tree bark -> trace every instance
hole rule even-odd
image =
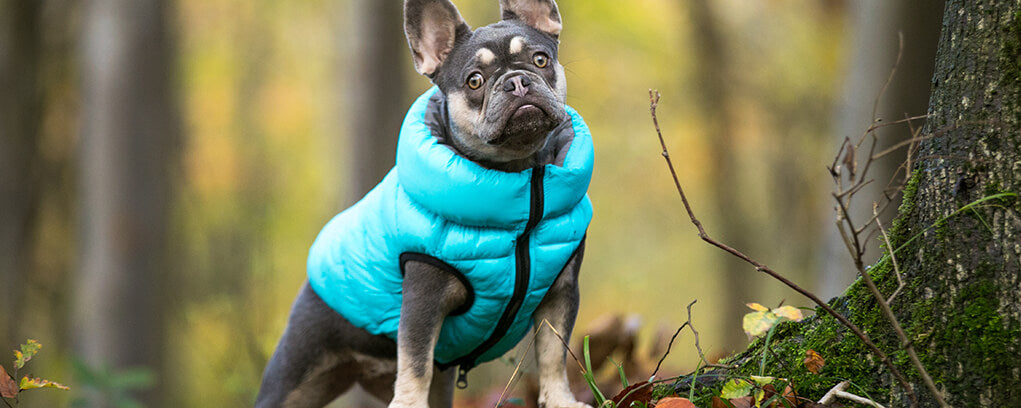
[[[162,283],[169,272],[164,254],[171,198],[171,175],[178,151],[178,117],[171,89],[173,67],[167,3],[159,0],[92,0],[84,3],[81,48],[82,129],[79,142],[80,255],[72,322],[75,352],[89,365],[117,369],[145,366],[160,374],[163,365],[164,337],[163,301],[166,294]],[[90,394],[93,406],[113,406],[109,395]],[[146,406],[159,406],[158,391],[154,390],[140,398]]]
[[[970,210],[958,211],[970,203],[1002,193],[1021,193],[1021,2],[1014,0],[949,0],[946,4],[927,121],[923,133],[932,137],[923,143],[897,219],[890,228],[892,248],[904,247],[895,252],[905,285],[891,306],[944,398],[953,406],[1015,406],[1021,397],[1021,200],[1016,196],[990,200]],[[800,323],[782,325],[769,345],[760,340],[729,361],[741,365],[739,373],[758,374],[758,362],[765,345],[770,351],[770,365],[764,374],[791,379],[802,397],[817,399],[839,379],[848,379],[886,406],[908,406],[907,394],[894,382],[885,366],[831,316],[819,315]],[[908,378],[923,408],[937,404],[922,383],[873,297],[860,281],[830,304],[862,328]],[[890,262],[880,262],[869,271],[885,296],[890,296],[899,284]],[[821,376],[809,374],[802,362],[808,349],[815,350],[827,360]]]

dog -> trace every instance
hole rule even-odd
[[[538,406],[552,408],[591,408],[575,399],[568,386],[563,343],[556,333],[569,339],[579,304],[578,276],[592,210],[587,194],[593,157],[591,136],[581,117],[566,105],[566,79],[557,57],[562,22],[555,0],[499,0],[502,21],[472,30],[449,0],[405,0],[405,28],[416,71],[429,78],[435,86],[414,102],[400,130],[396,166],[368,195],[327,223],[310,249],[307,280],[293,304],[287,327],[265,370],[256,407],[322,407],[357,383],[391,407],[451,407],[454,386],[465,387],[469,369],[502,355],[534,329],[539,381]]]

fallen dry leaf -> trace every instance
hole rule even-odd
[[[0,364],[0,396],[7,398],[16,398],[19,392],[19,388],[14,380],[6,371],[4,367]]]
[[[725,401],[721,398],[717,396],[713,396],[712,400],[712,408],[753,408],[753,400],[751,396],[730,399]]]
[[[754,405],[754,400],[750,395],[745,397],[737,398],[733,399],[729,399],[729,401],[734,408],[752,408]]]
[[[630,407],[633,402],[641,402],[648,405],[651,400],[651,394],[652,388],[647,381],[642,381],[629,386],[612,398],[617,407]]]
[[[822,356],[812,349],[808,349],[806,352],[806,357],[803,362],[806,367],[811,373],[815,374],[819,374],[821,370],[825,365],[825,361]]]
[[[770,404],[768,408],[777,408],[797,406],[797,399],[791,386],[787,384],[784,389],[782,398],[786,400],[790,405],[785,405],[780,401],[776,401]],[[763,401],[768,400],[777,394],[775,388],[772,384],[768,384],[763,387],[764,394]]]
[[[655,406],[657,408],[697,408],[691,401],[686,398],[676,397],[668,397],[660,400]]]

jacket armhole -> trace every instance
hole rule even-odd
[[[405,275],[405,268],[407,263],[412,261],[424,263],[449,273],[459,280],[465,286],[467,293],[465,302],[459,307],[451,312],[448,316],[456,316],[466,313],[474,303],[475,295],[474,289],[465,275],[454,267],[439,259],[426,254],[414,252],[406,252],[401,254],[399,258],[402,277]]]

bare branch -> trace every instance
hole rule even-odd
[[[872,120],[874,124],[877,120],[878,106],[889,86],[892,82],[902,58],[904,49],[904,41],[903,32],[898,32],[898,38],[899,40],[897,56],[889,75],[880,92],[874,101],[872,113]]]
[[[737,257],[754,266],[756,270],[765,273],[811,300],[826,312],[854,333],[887,367],[910,398],[914,405],[917,405],[917,399],[912,389],[904,376],[893,364],[889,357],[873,343],[869,337],[859,328],[855,324],[839,313],[811,292],[801,287],[773,270],[767,266],[751,258],[743,253],[708,236],[701,224],[693,212],[684,193],[671,160],[661,132],[656,113],[660,96],[659,92],[650,89],[650,110],[652,118],[662,149],[662,154],[666,161],[677,189],[691,222],[695,225],[702,240]]]

